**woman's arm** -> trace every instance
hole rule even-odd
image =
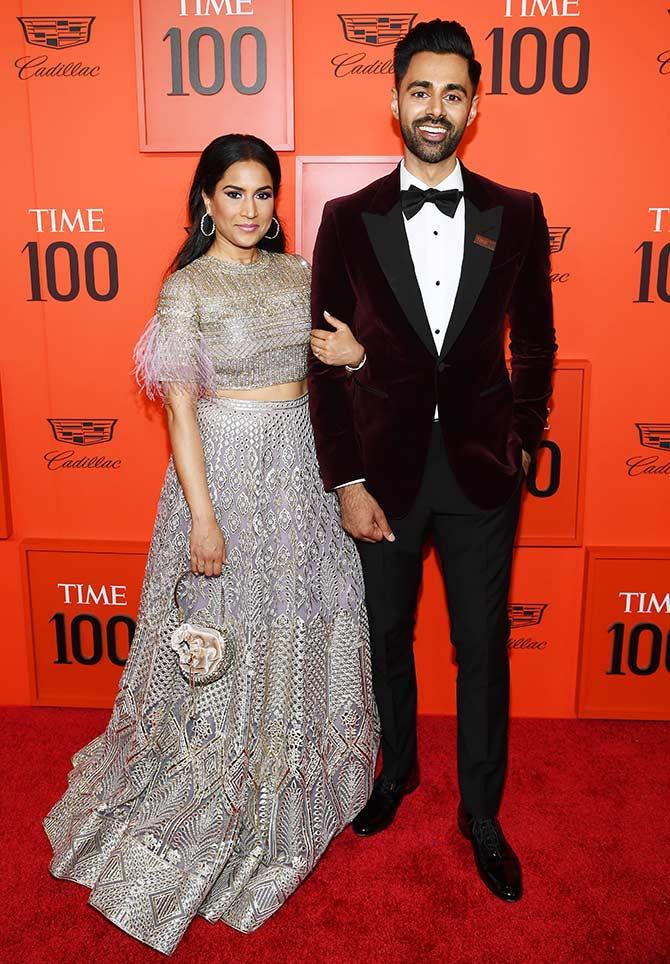
[[[202,442],[196,416],[196,399],[190,393],[175,387],[165,386],[167,390],[165,400],[168,428],[175,469],[191,513],[190,554],[192,572],[201,574],[219,576],[226,561],[226,553],[224,537],[216,518],[208,489]]]

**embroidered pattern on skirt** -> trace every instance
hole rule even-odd
[[[205,397],[197,405],[211,499],[226,539],[228,563],[224,571],[225,626],[234,641],[234,663],[223,679],[193,689],[181,675],[164,626],[169,623],[175,580],[188,565],[189,510],[170,461],[159,502],[134,639],[107,730],[75,755],[67,792],[46,817],[45,828],[53,847],[52,874],[91,887],[90,903],[124,930],[165,954],[172,953],[196,913],[249,933],[270,917],[311,871],[328,844],[363,807],[371,791],[378,740],[378,723],[371,682],[369,639],[362,578],[356,546],[341,527],[336,495],[324,492],[318,470],[306,396],[285,403]],[[216,592],[218,580],[194,577],[194,596]]]

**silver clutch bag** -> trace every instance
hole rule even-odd
[[[231,633],[224,625],[224,600],[223,577],[200,577],[209,580],[218,579],[220,583],[220,594],[209,592],[215,599],[220,598],[220,610],[218,616],[213,616],[207,605],[195,607],[187,621],[185,605],[179,603],[179,592],[183,582],[194,575],[188,569],[177,578],[173,594],[174,611],[170,615],[168,629],[171,649],[178,655],[178,664],[181,675],[193,685],[202,686],[220,679],[227,673],[233,663],[234,645]]]

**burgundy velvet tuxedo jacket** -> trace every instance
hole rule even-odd
[[[484,509],[499,506],[510,497],[519,481],[523,449],[533,454],[545,427],[556,343],[553,323],[548,232],[539,196],[504,187],[463,168],[465,223],[464,257],[457,295],[441,351],[436,350],[413,267],[400,204],[400,167],[354,194],[326,203],[314,250],[312,288],[312,326],[329,329],[323,317],[324,309],[349,324],[368,355],[364,367],[355,373],[320,363],[311,352],[308,371],[310,407],[321,474],[327,490],[360,477],[391,519],[408,513],[421,482],[437,402],[449,463],[466,496]],[[504,353],[506,315],[510,322],[511,382],[508,375]]]

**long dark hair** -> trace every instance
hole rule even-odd
[[[169,273],[182,268],[205,253],[214,242],[214,232],[210,237],[201,233],[201,220],[206,211],[201,192],[211,197],[217,184],[228,168],[238,161],[253,160],[265,166],[271,177],[276,202],[281,182],[281,169],[278,155],[265,141],[252,135],[228,134],[216,138],[203,150],[195,172],[188,199],[188,217],[189,221],[188,236],[172,262]],[[269,251],[281,252],[285,250],[286,241],[281,222],[277,237],[270,239],[263,237],[257,246]],[[274,233],[274,223],[269,230]]]

